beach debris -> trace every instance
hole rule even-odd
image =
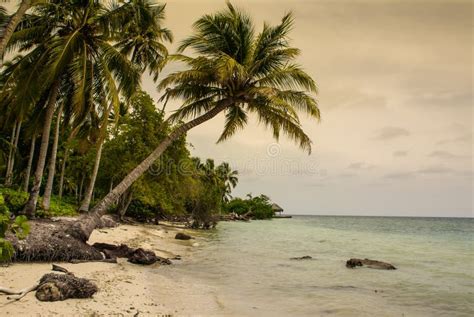
[[[129,262],[136,264],[149,265],[158,262],[161,264],[166,265],[173,264],[170,260],[156,255],[153,251],[149,250],[145,250],[141,248],[135,249],[131,248],[124,244],[119,245],[115,245],[106,243],[95,243],[91,246],[105,255],[106,259],[127,258]]]
[[[314,259],[311,256],[307,255],[299,257],[293,257],[289,259],[291,260],[309,260]]]
[[[346,267],[349,268],[355,268],[358,266],[365,266],[369,268],[377,269],[392,270],[396,270],[396,268],[392,264],[380,261],[367,259],[350,258],[346,263]]]
[[[44,275],[41,279],[35,295],[38,300],[43,301],[61,301],[70,298],[91,298],[98,290],[96,285],[90,281],[84,278],[75,277],[72,273],[63,274],[49,273]]]
[[[13,300],[18,300],[22,298],[30,292],[36,291],[35,297],[41,301],[61,301],[70,298],[90,298],[96,293],[98,289],[96,285],[87,279],[77,277],[66,269],[58,265],[52,264],[52,270],[63,273],[65,274],[49,273],[45,274],[38,282],[31,286],[18,291],[0,287],[0,292],[5,294],[12,295],[6,298]]]
[[[178,232],[175,237],[175,239],[182,240],[189,240],[193,238],[191,236],[181,232]]]

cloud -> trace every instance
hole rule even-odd
[[[418,170],[417,173],[422,174],[444,174],[453,173],[454,171],[453,169],[441,166],[432,166],[434,167],[429,167],[422,169]]]
[[[407,136],[411,135],[411,133],[406,129],[398,127],[388,126],[377,130],[376,130],[374,139],[383,141],[395,139],[400,137]]]
[[[384,177],[384,178],[391,179],[406,179],[413,178],[415,175],[415,173],[411,172],[399,172],[395,173],[386,174]]]
[[[363,162],[358,162],[350,164],[347,168],[350,169],[360,169],[366,164]]]
[[[432,152],[427,156],[431,157],[443,159],[455,159],[470,158],[470,156],[464,155],[457,155],[447,151],[439,150],[437,150]]]
[[[471,143],[472,141],[472,133],[468,133],[457,137],[446,139],[441,140],[436,143],[439,145],[453,144],[460,143]]]
[[[408,152],[407,151],[403,151],[399,150],[400,151],[394,151],[393,154],[394,157],[404,157],[408,155]]]

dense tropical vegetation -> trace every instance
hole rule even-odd
[[[0,190],[1,204],[11,212],[32,217],[84,213],[68,230],[71,235],[85,242],[103,214],[116,211],[122,218],[126,213],[142,220],[182,217],[191,220],[190,225],[197,228],[212,227],[221,212],[250,210],[260,210],[256,218],[268,218],[268,197],[261,196],[244,200],[232,199],[231,191],[238,181],[237,174],[226,162],[216,165],[212,159],[202,160],[192,157],[187,149],[186,134],[190,129],[207,121],[222,113],[225,117],[225,126],[217,142],[225,141],[246,125],[251,114],[272,131],[277,140],[283,133],[305,150],[311,152],[311,141],[302,129],[298,111],[319,120],[319,109],[311,93],[317,92],[315,82],[294,60],[301,52],[289,44],[288,36],[293,24],[292,14],[286,14],[278,25],[265,24],[259,33],[249,16],[228,3],[225,11],[204,16],[193,24],[193,34],[182,42],[177,54],[169,55],[166,45],[173,41],[172,32],[162,26],[165,15],[165,6],[149,0],[111,1],[82,0],[50,1],[22,1],[18,11],[11,16],[0,9],[2,64],[0,80],[0,169],[4,185]],[[140,88],[143,74],[151,75],[162,93],[161,103],[177,98],[182,100],[182,106],[170,115]],[[168,62],[180,62],[183,67],[158,81],[161,70]]]

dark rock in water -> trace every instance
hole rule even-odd
[[[191,236],[181,232],[180,232],[176,234],[175,239],[182,240],[189,240],[193,238]]]
[[[312,257],[307,255],[306,256],[298,257],[293,257],[289,259],[291,260],[308,260],[312,259]]]
[[[149,265],[158,262],[161,264],[167,264],[165,265],[171,264],[171,261],[167,259],[157,256],[153,251],[145,250],[141,249],[143,248],[139,248],[131,252],[128,257],[128,261],[135,264]]]
[[[389,263],[374,260],[366,259],[350,258],[346,263],[346,267],[349,268],[354,268],[358,266],[365,266],[369,268],[377,269],[392,270],[396,270],[396,267]]]

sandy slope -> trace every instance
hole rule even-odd
[[[218,306],[214,299],[208,294],[213,293],[207,286],[194,284],[187,281],[179,280],[166,273],[173,268],[156,265],[148,266],[142,266],[131,264],[120,258],[118,264],[102,263],[60,264],[78,276],[91,279],[99,286],[99,292],[95,294],[93,299],[75,299],[52,303],[38,302],[32,292],[18,302],[9,302],[4,295],[0,295],[0,316],[138,316],[158,316],[168,315],[179,316],[194,316],[203,306],[213,311]],[[125,243],[132,247],[140,247],[153,250],[160,256],[170,258],[180,254],[185,262],[189,256],[196,240],[184,241],[175,240],[174,236],[179,229],[162,226],[141,226],[123,225],[116,228],[104,229],[94,231],[90,242]],[[20,289],[31,285],[44,274],[50,272],[51,264],[36,263],[34,264],[14,264],[5,268],[0,268],[0,285],[16,289]]]

